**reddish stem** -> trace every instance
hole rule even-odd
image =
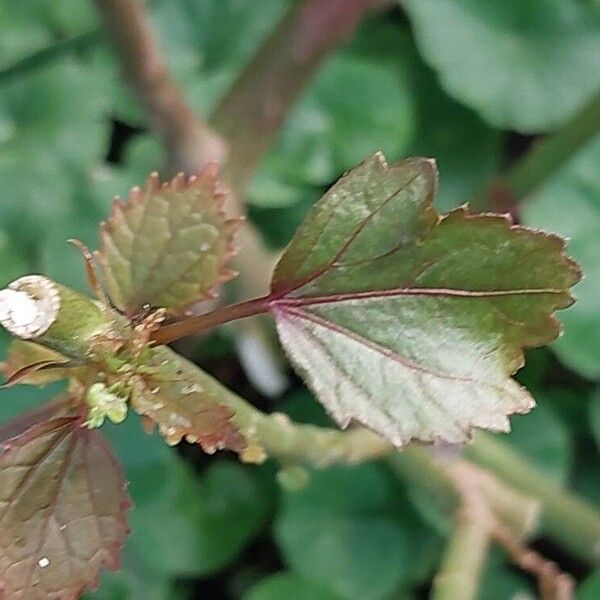
[[[188,318],[162,327],[153,333],[151,339],[159,344],[166,344],[182,337],[193,334],[236,320],[260,314],[269,311],[270,296],[267,296],[224,307],[208,313]]]

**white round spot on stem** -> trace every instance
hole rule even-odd
[[[23,339],[29,339],[36,338],[45,333],[56,319],[60,306],[60,297],[59,292],[54,282],[44,276],[32,275],[15,280],[5,289],[0,291],[0,323],[12,334]]]

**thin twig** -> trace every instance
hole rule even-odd
[[[211,162],[222,164],[226,154],[226,143],[203,122],[189,106],[168,72],[152,32],[150,23],[143,5],[137,0],[95,0],[104,20],[108,33],[112,37],[125,77],[145,109],[153,128],[164,141],[172,169],[195,173]]]
[[[562,572],[554,562],[547,559],[524,544],[505,526],[498,524],[493,531],[493,536],[506,551],[513,562],[522,569],[537,577],[541,600],[574,600],[575,582],[569,574]]]
[[[505,173],[494,177],[482,192],[473,199],[472,204],[475,208],[492,209],[499,212],[516,212],[521,201],[536,190],[600,131],[600,91],[558,131],[534,143],[527,153]]]
[[[210,121],[222,135],[232,143],[227,169],[227,179],[237,194],[243,194],[262,158],[272,143],[290,109],[325,57],[350,35],[368,10],[381,3],[377,0],[303,0],[295,3],[249,62],[217,107]]]

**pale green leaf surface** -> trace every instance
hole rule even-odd
[[[0,459],[0,516],[0,579],[5,595],[15,600],[43,600],[76,597],[83,589],[95,586],[101,567],[116,568],[128,528],[126,514],[129,501],[119,467],[99,433],[82,427],[79,418],[68,417],[54,419],[33,426],[20,435],[4,442]]]
[[[564,241],[555,236],[513,226],[502,216],[470,215],[462,208],[442,218],[431,207],[436,177],[435,165],[427,159],[411,159],[390,167],[377,154],[341,179],[315,206],[284,253],[274,273],[270,303],[285,350],[316,395],[342,427],[357,420],[400,446],[411,440],[464,442],[474,426],[503,432],[509,428],[507,415],[529,411],[534,399],[510,377],[523,363],[522,348],[548,343],[560,330],[551,313],[572,303],[568,289],[580,278],[576,265],[564,256]]]
[[[437,71],[442,85],[450,95],[478,111],[486,121],[497,127],[529,132],[548,131],[561,125],[587,101],[600,85],[600,8],[596,3],[570,0],[486,0],[406,0],[403,4],[412,22],[417,43],[426,61]]]
[[[193,302],[213,296],[218,285],[230,279],[234,274],[224,266],[233,253],[232,236],[238,224],[238,220],[227,220],[222,211],[222,194],[218,193],[215,172],[207,169],[200,177],[187,180],[182,176],[176,176],[171,183],[160,185],[156,176],[151,176],[143,190],[135,187],[126,204],[116,199],[109,221],[101,227],[102,248],[99,255],[106,277],[109,295],[116,306],[129,314],[135,314],[146,304],[166,308],[173,312],[180,311]]]
[[[522,214],[525,223],[532,226],[550,229],[569,238],[569,250],[581,266],[585,276],[573,291],[578,301],[573,308],[564,314],[565,331],[563,336],[554,343],[552,347],[561,360],[570,368],[589,378],[600,379],[600,312],[599,308],[600,288],[600,199],[600,136],[598,136],[577,154],[523,205]]]

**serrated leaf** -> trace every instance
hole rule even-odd
[[[560,359],[570,368],[590,379],[600,379],[600,312],[598,302],[600,295],[600,234],[600,173],[598,166],[600,159],[600,136],[598,135],[563,167],[524,203],[521,213],[525,223],[532,226],[552,229],[569,238],[569,248],[575,258],[582,266],[585,276],[575,290],[578,300],[577,304],[565,314],[565,334],[552,347]]]
[[[128,528],[126,514],[129,501],[120,470],[108,447],[98,432],[82,427],[79,417],[62,417],[34,425],[19,435],[3,443],[0,464],[0,578],[3,596],[16,600],[76,599],[85,588],[96,586],[101,567],[116,568]]]
[[[157,174],[151,175],[145,187],[133,189],[126,204],[116,198],[109,221],[101,225],[102,248],[99,255],[105,273],[109,296],[117,308],[129,314],[135,314],[146,304],[166,308],[173,312],[180,311],[193,302],[215,296],[217,286],[235,275],[224,266],[233,253],[232,236],[240,221],[225,218],[222,210],[223,192],[217,189],[216,170],[210,166],[198,177],[193,176],[187,181],[181,173],[170,182],[160,185]]]
[[[498,128],[532,132],[548,131],[565,123],[596,91],[600,83],[600,11],[597,4],[567,0],[486,0],[406,0],[403,4],[412,22],[416,40],[425,60],[437,71],[442,85],[450,95],[478,111],[484,119]]]
[[[280,337],[289,356],[322,403],[342,426],[358,420],[399,446],[411,440],[465,442],[474,426],[503,432],[509,428],[507,415],[529,411],[535,402],[510,376],[523,365],[523,348],[545,344],[557,336],[560,328],[552,313],[573,303],[568,290],[581,277],[576,264],[564,255],[564,241],[556,236],[512,225],[506,216],[469,214],[464,207],[441,217],[431,206],[436,180],[436,165],[428,159],[411,159],[388,167],[381,155],[374,156],[342,178],[312,210],[276,266],[269,305],[275,316]]]
[[[245,446],[245,440],[231,419],[233,413],[227,406],[219,403],[219,392],[212,380],[193,364],[189,363],[166,347],[160,347],[155,349],[148,365],[154,372],[147,375],[134,389],[131,400],[131,407],[137,412],[158,425],[159,430],[169,444],[176,444],[183,438],[192,443],[198,443],[208,453],[213,453],[218,449],[228,448],[235,451],[241,451]]]

